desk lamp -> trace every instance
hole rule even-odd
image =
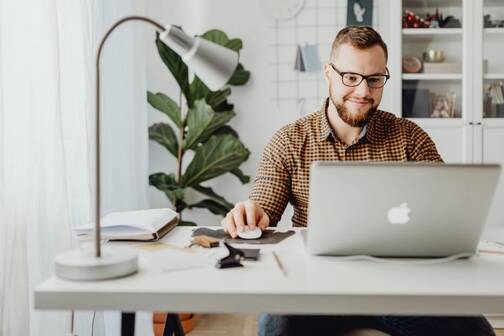
[[[195,38],[188,35],[173,25],[168,25],[164,27],[151,19],[139,16],[128,16],[116,22],[106,33],[99,44],[96,60],[96,184],[95,223],[95,251],[87,251],[78,249],[70,250],[56,256],[55,263],[55,272],[58,277],[73,280],[99,280],[122,277],[135,273],[138,269],[138,257],[137,252],[127,249],[104,247],[102,252],[100,233],[100,218],[101,214],[100,203],[100,60],[102,49],[107,39],[114,29],[123,23],[134,20],[148,23],[156,27],[160,32],[159,39],[180,56],[186,65],[206,84],[209,89],[214,91],[225,85],[231,77],[238,64],[238,54],[234,51],[201,38]]]

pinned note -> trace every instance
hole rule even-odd
[[[300,72],[316,72],[321,70],[321,63],[317,44],[306,44],[303,46],[297,45],[295,62],[294,69]]]

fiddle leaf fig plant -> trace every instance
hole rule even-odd
[[[225,87],[217,91],[211,91],[196,75],[190,80],[188,68],[176,53],[158,39],[157,35],[156,42],[158,52],[163,62],[172,74],[180,88],[179,103],[161,92],[155,93],[147,92],[147,99],[150,105],[168,117],[169,123],[157,123],[149,127],[149,139],[164,147],[176,160],[176,171],[169,173],[159,172],[149,176],[149,183],[165,194],[179,215],[179,225],[197,225],[194,223],[182,220],[182,213],[185,209],[204,208],[215,214],[224,216],[234,205],[211,188],[203,185],[205,182],[228,173],[237,177],[242,184],[248,183],[250,179],[239,167],[248,159],[250,152],[240,140],[238,134],[228,123],[236,115],[233,104],[229,103],[228,99],[231,94],[231,86],[246,85],[251,74],[240,63]],[[242,39],[230,39],[222,30],[211,30],[199,36],[238,52],[243,48]],[[203,200],[190,204],[186,200],[186,192],[190,188],[204,196]],[[191,162],[184,164],[187,152],[192,152]]]

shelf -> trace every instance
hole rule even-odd
[[[422,36],[446,35],[462,35],[462,28],[403,28],[402,31],[403,35]]]
[[[415,73],[413,74],[402,74],[402,79],[405,80],[461,80],[462,78],[462,74],[455,73],[453,74],[441,74],[419,73]]]
[[[403,3],[403,8],[408,8],[406,9],[415,8],[419,8],[423,9],[428,8],[451,7],[462,7],[462,0],[404,0]]]
[[[504,73],[487,73],[489,74],[484,74],[484,79],[504,79]]]
[[[489,34],[504,34],[504,28],[484,28],[484,33]]]

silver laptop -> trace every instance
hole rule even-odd
[[[316,255],[363,255],[397,257],[438,257],[475,252],[481,235],[500,174],[500,165],[465,165],[410,163],[357,163],[315,162],[312,166],[310,176],[310,189],[306,242],[308,253]]]

